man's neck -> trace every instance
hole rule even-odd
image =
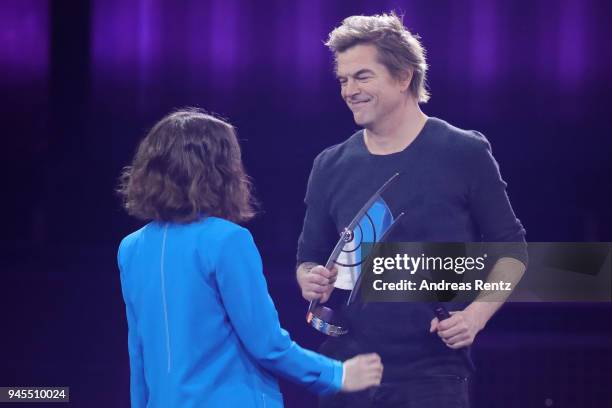
[[[409,146],[416,138],[424,126],[427,120],[427,116],[422,112],[418,104],[415,100],[410,100],[390,114],[380,125],[376,126],[366,127],[364,134],[364,141],[370,153],[380,155],[392,154],[403,150]]]

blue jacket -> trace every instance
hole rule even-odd
[[[118,260],[128,323],[128,341],[131,375],[131,399],[133,407],[167,408],[184,407],[281,407],[283,402],[275,375],[279,374],[319,394],[335,393],[340,389],[342,380],[342,363],[302,348],[291,340],[287,332],[280,327],[277,312],[268,293],[259,253],[248,230],[221,218],[209,217],[190,224],[178,224],[153,222],[123,239],[119,247]]]

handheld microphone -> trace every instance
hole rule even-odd
[[[464,361],[469,368],[471,372],[474,372],[476,369],[474,364],[470,356],[467,348],[463,348],[456,351],[461,352]],[[434,309],[434,313],[438,320],[442,321],[450,318],[450,314],[447,309],[443,306],[439,306]]]

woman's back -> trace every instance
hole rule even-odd
[[[246,406],[266,406],[282,402],[276,381],[260,364],[268,361],[273,369],[296,365],[299,382],[312,383],[313,391],[321,392],[339,387],[341,371],[338,364],[303,349],[293,343],[285,331],[281,329],[261,271],[261,261],[249,231],[221,218],[210,217],[188,224],[152,222],[122,240],[119,252],[122,285],[130,319],[130,354],[141,355],[141,359],[132,359],[132,384],[142,384],[136,394],[149,402],[149,406],[211,406],[224,404]],[[133,367],[141,360],[144,367]],[[336,382],[336,387],[329,387],[330,382]]]
[[[255,214],[249,179],[243,168],[239,144],[233,126],[198,109],[186,109],[169,114],[157,123],[140,143],[131,165],[125,168],[121,176],[118,191],[129,214],[150,224],[126,237],[120,244],[118,259],[128,324],[128,344],[130,360],[132,407],[282,407],[282,400],[274,374],[281,375],[320,395],[341,390],[358,391],[381,383],[382,365],[378,356],[356,356],[344,364],[297,346],[280,326],[276,310],[267,290],[259,254],[249,231],[236,224],[250,220]]]

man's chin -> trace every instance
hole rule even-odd
[[[353,116],[354,118],[354,122],[359,126],[364,127],[366,126],[368,122],[363,115],[355,114]]]

